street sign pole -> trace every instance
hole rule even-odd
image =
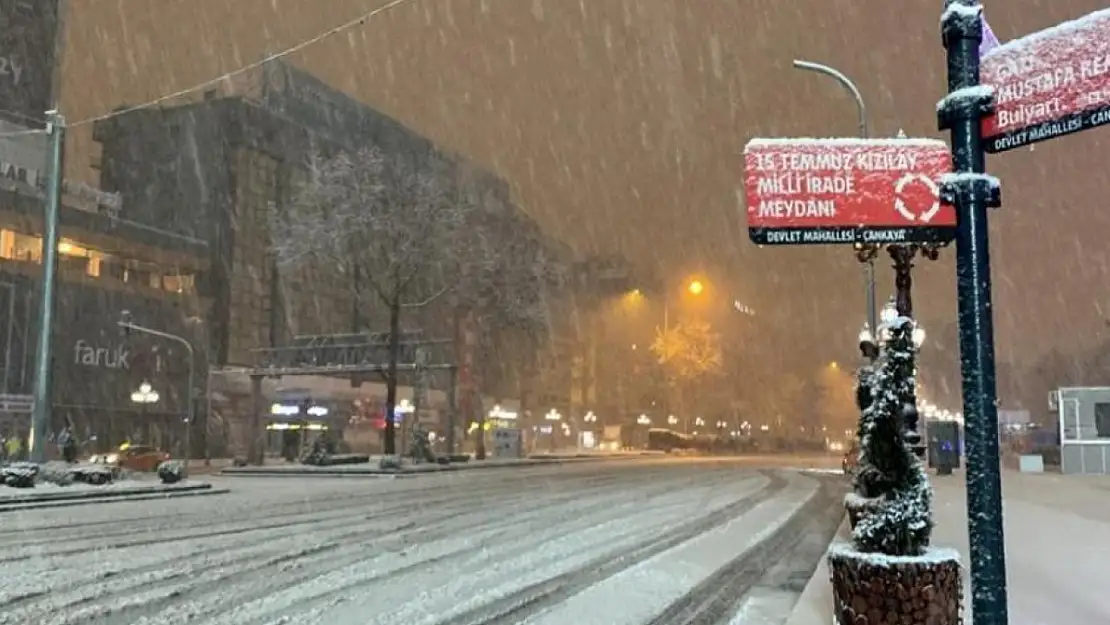
[[[987,209],[1001,205],[999,187],[985,172],[985,155],[981,121],[993,110],[993,90],[981,88],[979,47],[982,39],[982,7],[977,0],[947,0],[941,22],[943,43],[947,53],[949,95],[938,105],[939,129],[951,131],[951,147],[955,172],[942,186],[942,198],[956,207],[958,218],[956,246],[959,327],[967,456],[966,486],[971,570],[971,612],[977,625],[1004,625],[1008,622],[1001,483],[997,429],[996,385],[991,304],[991,281]]]

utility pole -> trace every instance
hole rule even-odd
[[[65,119],[57,110],[46,112],[47,122],[46,131],[50,139],[47,173],[46,201],[44,207],[42,250],[43,275],[40,289],[38,340],[36,350],[36,364],[33,383],[32,427],[28,441],[29,459],[33,462],[41,463],[45,461],[45,446],[51,426],[53,327],[54,323],[59,219],[64,173]]]

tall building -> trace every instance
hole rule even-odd
[[[126,335],[116,324],[127,310],[145,325],[195,341],[207,304],[200,292],[204,289],[207,255],[204,241],[122,218],[121,197],[69,182],[63,184],[55,316],[53,335],[52,431],[70,424],[91,447],[115,446],[126,439],[162,444],[179,441],[187,409],[189,357],[179,345],[142,335]],[[45,144],[35,136],[0,140],[0,357],[0,392],[17,396],[30,395],[36,358],[42,273]],[[29,416],[9,400],[0,404],[0,433],[26,436]],[[149,382],[160,395],[159,401],[144,406],[131,402],[131,394],[143,382]],[[0,123],[0,131],[18,132],[18,127]]]
[[[311,156],[376,144],[392,158],[411,158],[425,161],[446,156],[456,179],[505,208],[504,219],[518,232],[528,230],[538,244],[547,245],[537,226],[512,204],[506,182],[455,155],[444,155],[427,139],[292,66],[276,61],[240,84],[234,96],[210,94],[203,102],[129,112],[96,124],[93,137],[102,145],[101,186],[122,196],[122,216],[139,223],[156,224],[207,244],[209,271],[203,294],[214,302],[206,319],[213,367],[249,367],[256,364],[254,349],[286,345],[294,336],[348,333],[387,329],[387,311],[378,304],[356,304],[354,278],[326,265],[281,270],[272,254],[267,215],[290,200]],[[456,313],[445,297],[426,308],[406,312],[405,326],[437,338],[456,338]],[[499,367],[496,359],[480,359],[482,390],[503,397],[516,396],[514,368]],[[358,399],[358,391],[343,392],[320,381],[298,381],[302,385],[317,385],[318,392],[348,400]],[[223,396],[242,395],[243,384],[233,385],[223,373],[213,383]],[[507,334],[495,327],[481,336],[481,346],[503,343]],[[240,416],[247,407],[229,398],[227,413]]]
[[[126,440],[180,448],[185,421],[189,418],[189,371],[204,360],[201,320],[209,302],[199,294],[205,289],[207,254],[205,242],[154,223],[139,223],[128,218],[120,196],[68,180],[62,183],[51,375],[51,433],[69,424],[88,451],[107,450]],[[0,436],[27,436],[29,429],[29,397],[34,379],[40,323],[45,185],[48,136],[43,132],[45,112],[54,107],[56,36],[59,32],[58,0],[0,0],[0,360]],[[143,334],[125,334],[117,324],[125,310],[152,329],[173,334],[201,347],[193,360],[180,344]],[[134,403],[132,393],[145,382],[157,392],[157,401]]]

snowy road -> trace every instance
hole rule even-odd
[[[757,606],[766,614],[750,624],[781,622],[839,521],[844,478],[811,476],[732,463],[662,460],[466,472],[403,480],[254,478],[231,481],[232,495],[0,513],[0,624],[80,625],[374,625],[459,625],[597,623],[609,625],[727,623]]]

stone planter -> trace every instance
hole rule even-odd
[[[850,545],[839,544],[831,547],[828,553],[834,604],[834,622],[838,625],[960,625],[962,621],[962,590],[960,554],[954,550],[932,549],[924,555],[902,557],[860,553]]]
[[[854,493],[849,493],[845,498],[844,502],[850,529],[854,530],[858,522],[877,507],[879,501],[872,499],[867,499],[859,496]]]

